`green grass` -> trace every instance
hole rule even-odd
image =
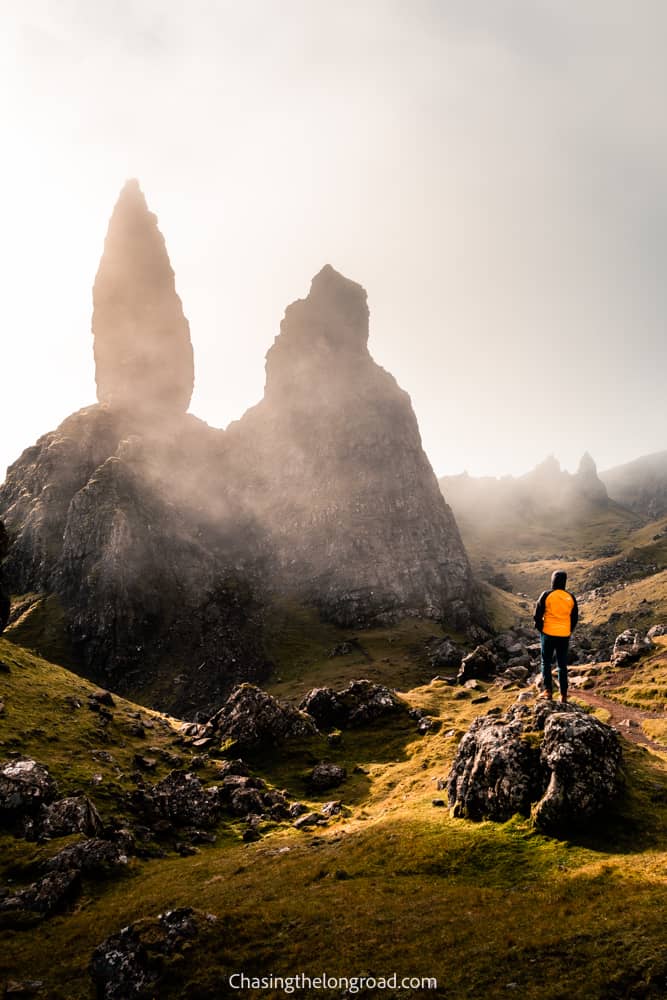
[[[403,681],[402,697],[438,718],[436,732],[419,737],[413,720],[400,716],[388,723],[344,732],[341,746],[331,747],[319,736],[251,759],[263,777],[313,806],[328,798],[341,798],[345,811],[327,827],[300,832],[288,824],[273,824],[258,843],[242,843],[239,823],[223,822],[216,844],[191,857],[166,856],[132,860],[123,877],[87,885],[73,909],[25,931],[5,931],[0,952],[0,978],[44,979],[50,1000],[90,1000],[88,962],[95,945],[127,924],[184,904],[218,915],[218,923],[171,964],[159,997],[210,998],[226,995],[225,977],[231,973],[356,975],[363,973],[436,976],[443,998],[520,997],[530,1000],[588,1000],[664,996],[667,956],[663,930],[667,855],[667,763],[638,747],[624,744],[625,791],[612,812],[579,836],[565,842],[540,835],[520,816],[502,824],[457,821],[431,801],[444,796],[435,783],[448,772],[458,739],[480,709],[506,708],[517,694],[482,685],[491,701],[479,707],[443,682],[421,683],[423,639],[433,623],[408,621],[395,628],[355,634],[372,659],[326,658],[339,637],[303,618],[304,629],[276,633],[282,680],[273,684],[294,699],[318,683],[345,683],[365,664]],[[83,788],[103,813],[122,812],[123,795],[132,787],[132,756],[150,746],[188,758],[170,720],[118,698],[115,717],[104,733],[85,700],[93,685],[7,641],[0,640],[0,693],[7,707],[0,719],[0,756],[15,748],[49,764],[64,793]],[[28,844],[5,835],[0,840],[2,866],[18,886],[31,877],[39,861],[66,843]],[[305,774],[322,757],[346,764],[348,781],[319,797],[309,793]],[[127,728],[135,711],[156,724],[146,741],[131,738]],[[114,755],[113,766],[92,755],[99,747]],[[213,758],[201,775],[213,783],[217,764]],[[66,697],[84,699],[83,708],[70,710]],[[266,990],[245,995],[277,998],[282,992]],[[90,784],[94,773],[103,773],[101,785]],[[160,760],[158,778],[170,768]]]

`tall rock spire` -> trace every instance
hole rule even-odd
[[[98,401],[114,408],[158,415],[184,413],[188,409],[194,385],[193,353],[188,322],[183,313],[181,301],[175,290],[174,275],[156,216],[148,210],[144,196],[136,180],[129,180],[122,190],[111,217],[102,256],[93,289],[93,314],[92,325]]]

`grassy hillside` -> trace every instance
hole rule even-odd
[[[319,648],[316,633],[278,631],[281,677],[272,686],[295,700],[315,683],[340,682],[373,669],[404,677],[403,697],[437,717],[437,731],[419,737],[409,718],[346,733],[336,748],[318,737],[252,760],[261,775],[312,806],[334,796],[342,799],[345,811],[325,828],[299,832],[288,823],[270,824],[259,842],[243,843],[240,821],[223,821],[215,844],[202,846],[193,857],[181,857],[162,844],[163,855],[132,859],[124,876],[88,887],[71,910],[25,931],[4,931],[0,960],[0,979],[44,980],[42,995],[60,1000],[91,997],[87,966],[92,950],[106,936],[135,920],[181,905],[194,905],[219,917],[199,951],[196,944],[173,965],[159,997],[213,998],[229,995],[224,978],[233,971],[282,974],[309,973],[435,976],[439,983],[438,997],[459,998],[518,996],[543,1000],[664,996],[667,962],[663,925],[667,856],[667,766],[665,757],[625,744],[626,793],[613,814],[576,841],[557,841],[535,833],[526,820],[477,824],[451,819],[446,809],[433,806],[437,779],[446,774],[460,736],[477,712],[506,707],[517,694],[488,687],[484,706],[471,703],[481,692],[464,692],[440,682],[425,683],[420,651],[422,622],[363,636],[371,658],[319,656],[333,638],[326,632]],[[123,812],[126,793],[133,787],[133,757],[151,747],[160,777],[173,766],[167,758],[175,753],[187,768],[192,755],[179,744],[177,722],[117,698],[113,721],[104,727],[86,705],[89,683],[5,640],[0,640],[0,694],[6,709],[0,716],[0,758],[19,750],[49,765],[64,792],[85,789],[103,814]],[[16,888],[29,879],[37,860],[61,847],[60,840],[37,845],[0,835],[2,866]],[[350,777],[340,788],[313,799],[304,782],[305,770],[321,757],[346,764]],[[667,656],[663,649],[651,659],[651,676],[667,680]],[[147,739],[137,740],[130,729],[137,711],[152,728]],[[213,754],[199,775],[214,782],[219,758]],[[269,989],[244,995],[274,997],[285,994]],[[417,989],[399,996],[429,995]]]

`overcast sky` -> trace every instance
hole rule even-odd
[[[657,0],[295,0],[0,0],[0,109],[2,116],[0,263],[3,275],[0,416],[0,473],[25,447],[95,396],[90,320],[91,292],[110,212],[125,178],[137,176],[165,236],[195,349],[196,384],[191,411],[216,426],[225,426],[262,396],[265,358],[288,302],[306,295],[313,275],[327,262],[368,289],[373,355],[411,395],[427,452],[437,473],[519,474],[552,452],[571,470],[587,448],[602,469],[667,446],[664,391],[667,222],[666,4]]]

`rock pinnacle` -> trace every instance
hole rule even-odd
[[[159,415],[183,413],[188,410],[194,383],[193,354],[188,323],[175,288],[174,275],[156,216],[148,210],[144,196],[136,180],[129,180],[123,187],[110,219],[104,250],[94,284],[92,325],[98,401],[116,409]]]

